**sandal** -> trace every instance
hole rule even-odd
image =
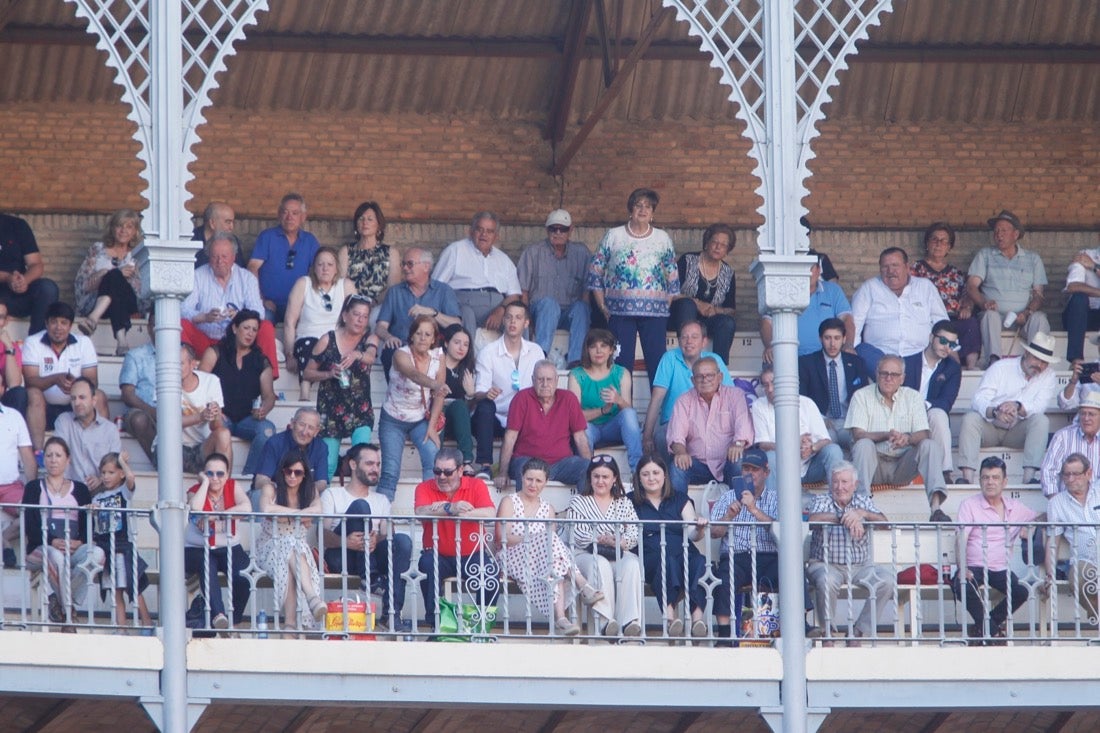
[[[673,637],[679,637],[683,635],[684,629],[684,624],[682,619],[678,618],[674,618],[667,621],[666,625],[668,636]]]
[[[314,595],[309,601],[310,610],[315,620],[319,621],[325,618],[327,611],[327,605],[319,595]]]
[[[555,625],[559,633],[563,636],[570,637],[578,635],[581,630],[579,626],[566,617],[562,617],[557,620]]]
[[[620,630],[620,624],[614,619],[607,620],[607,622],[603,630],[603,635],[610,637],[615,637],[619,636]]]
[[[604,599],[604,595],[602,591],[594,588],[589,584],[587,582],[580,590],[580,594],[583,601],[586,605],[592,605]]]
[[[697,638],[706,637],[709,632],[708,624],[702,619],[697,619],[692,622],[691,629],[691,636]]]

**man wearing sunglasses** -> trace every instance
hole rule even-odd
[[[429,250],[413,246],[404,252],[401,264],[404,281],[387,289],[379,311],[375,332],[383,345],[380,356],[385,375],[388,381],[394,352],[405,344],[405,338],[415,318],[422,315],[431,315],[436,322],[440,331],[447,326],[460,322],[458,301],[452,288],[447,284],[430,278],[433,258]]]
[[[944,454],[943,474],[945,482],[953,483],[952,437],[949,422],[949,416],[958,395],[961,383],[961,366],[954,355],[959,349],[959,333],[954,321],[944,319],[935,324],[927,346],[923,350],[904,359],[905,375],[904,386],[914,389],[924,398],[926,407],[931,439],[939,444]]]
[[[491,330],[500,330],[505,307],[508,303],[521,300],[521,291],[515,265],[504,251],[495,246],[499,235],[499,219],[493,212],[483,211],[474,215],[468,237],[451,243],[442,251],[433,272],[434,278],[449,285],[455,290],[461,312],[462,324],[473,337],[479,325]]]
[[[933,283],[925,278],[910,277],[908,253],[898,247],[891,247],[882,251],[879,257],[880,276],[867,280],[854,294],[852,300],[853,333],[856,352],[863,360],[869,372],[873,374],[879,359],[885,354],[899,354],[906,357],[923,349],[934,324],[948,318],[941,296]]]
[[[517,271],[523,298],[530,308],[534,324],[534,341],[550,356],[555,329],[569,329],[568,355],[558,363],[554,356],[557,368],[572,367],[580,362],[585,337],[589,330],[591,318],[585,281],[591,254],[586,244],[570,240],[572,221],[570,213],[562,208],[550,213],[546,221],[547,238],[527,247],[520,256]]]
[[[258,279],[267,320],[277,324],[283,321],[290,292],[298,278],[308,275],[310,265],[320,246],[315,236],[301,228],[307,220],[306,202],[300,194],[288,193],[281,200],[278,211],[279,226],[263,230],[257,238],[248,263],[248,270]]]
[[[436,455],[433,471],[434,478],[423,481],[415,489],[414,512],[422,521],[423,552],[418,562],[418,570],[426,576],[420,582],[426,610],[426,623],[435,628],[437,582],[450,577],[461,577],[467,592],[474,594],[477,605],[491,605],[495,603],[499,584],[482,575],[496,566],[489,556],[485,531],[492,526],[481,520],[489,520],[496,516],[496,508],[486,485],[481,479],[464,475],[461,471],[462,455],[456,448],[444,447]],[[482,591],[486,594],[483,603],[480,595]],[[439,575],[435,577],[437,562]]]

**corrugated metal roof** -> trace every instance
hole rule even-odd
[[[498,0],[274,0],[251,34],[256,41],[231,60],[214,100],[216,105],[249,109],[332,110],[351,113],[491,114],[503,118],[546,120],[561,66],[560,50],[570,11],[570,2]],[[1100,2],[1093,0],[901,0],[870,37],[877,61],[855,61],[834,90],[829,116],[875,120],[983,120],[1094,121],[1100,118],[1100,63],[1096,61],[1011,63],[1012,46],[1025,45],[1045,50],[1100,47]],[[69,3],[59,0],[17,3],[7,28],[0,31],[0,102],[113,102],[119,93]],[[687,24],[667,22],[654,38],[655,47],[681,46],[678,52],[641,61],[606,116],[639,120],[681,119],[733,120],[734,108],[707,57],[682,47],[689,40]],[[573,125],[586,119],[605,89],[600,54],[592,52],[580,64],[569,120]],[[661,7],[658,0],[607,0],[610,31],[632,42]],[[468,40],[473,48],[510,43],[511,55],[432,55],[431,48]],[[356,52],[356,45],[378,42],[424,44],[425,54]],[[912,51],[930,44],[936,49],[920,62],[890,54],[899,46]],[[999,60],[984,61],[972,52],[972,45],[1004,48]],[[589,44],[596,45],[598,36],[594,11],[588,27]],[[338,50],[316,50],[327,44],[339,45]]]

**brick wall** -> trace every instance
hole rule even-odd
[[[289,189],[302,192],[310,203],[311,228],[326,244],[346,241],[353,207],[366,198],[378,199],[391,220],[386,239],[399,244],[425,244],[437,249],[463,233],[468,216],[477,208],[494,208],[505,218],[502,241],[510,253],[538,237],[546,212],[564,202],[580,224],[577,237],[594,247],[606,226],[625,218],[625,197],[635,185],[651,185],[663,194],[657,222],[669,229],[680,251],[697,249],[701,227],[715,220],[728,220],[738,229],[739,245],[729,257],[738,274],[738,304],[743,328],[755,328],[755,292],[747,268],[755,252],[756,183],[739,128],[702,122],[605,122],[593,133],[564,176],[557,180],[546,173],[554,153],[541,137],[538,122],[420,116],[368,117],[346,114],[211,110],[194,169],[192,211],[214,198],[234,203],[247,250],[259,230],[272,224],[278,198]],[[817,227],[812,242],[832,255],[848,293],[875,271],[878,250],[896,244],[919,256],[919,232],[933,219],[948,219],[962,230],[953,259],[962,267],[987,239],[983,221],[1002,207],[1012,208],[1033,230],[1022,243],[1042,251],[1051,281],[1049,308],[1057,323],[1066,263],[1074,249],[1095,245],[1100,221],[1100,137],[1095,125],[1045,125],[875,124],[843,120],[825,122],[815,147],[807,206]],[[26,105],[0,109],[0,210],[29,213],[52,271],[66,293],[86,246],[100,233],[107,212],[122,206],[143,207],[133,128],[121,106]]]

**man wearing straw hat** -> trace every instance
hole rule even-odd
[[[969,268],[966,291],[981,313],[980,319],[982,339],[982,364],[987,365],[1001,356],[1001,328],[1018,329],[1020,339],[1031,342],[1038,332],[1050,333],[1050,323],[1041,309],[1044,297],[1043,288],[1048,283],[1044,265],[1038,253],[1021,248],[1018,243],[1025,233],[1020,221],[1011,211],[1004,210],[988,220],[994,246],[981,249],[976,254]]]
[[[1044,413],[1057,389],[1057,378],[1050,365],[1059,360],[1054,354],[1055,338],[1048,333],[1040,331],[1025,345],[1023,356],[1000,359],[987,369],[971,402],[971,411],[964,415],[959,433],[959,465],[966,483],[973,483],[981,447],[1002,446],[1023,449],[1023,479],[1025,483],[1040,483],[1037,473],[1042,465],[1049,432],[1049,420]]]

